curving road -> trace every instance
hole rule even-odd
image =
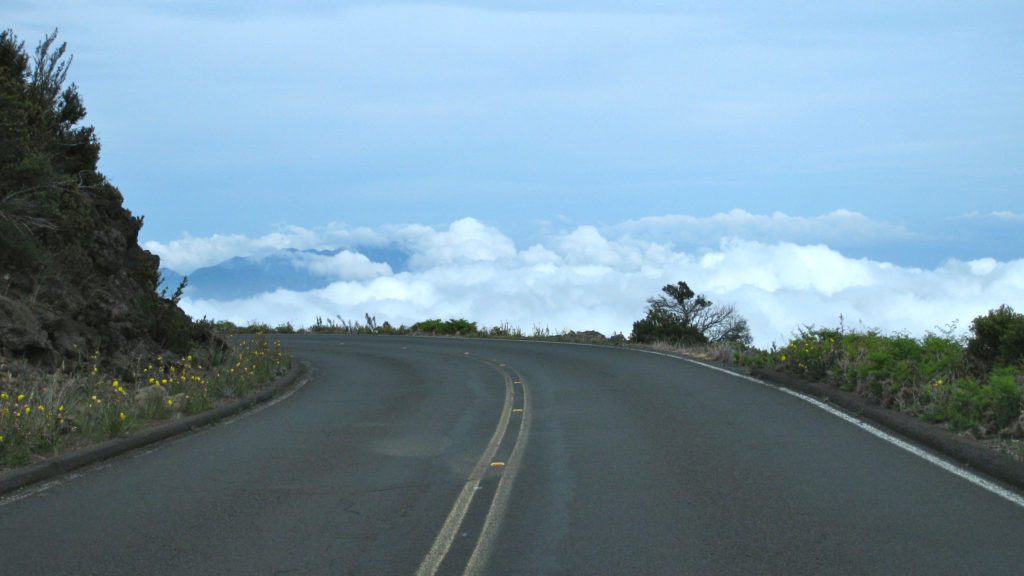
[[[0,574],[246,574],[895,574],[1018,574],[1024,572],[1024,507],[948,472],[802,400],[760,384],[680,360],[621,349],[478,340],[336,336],[297,336],[284,339],[289,350],[314,368],[314,377],[287,398],[241,417],[0,501]]]

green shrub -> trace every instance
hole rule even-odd
[[[950,335],[942,336],[930,333],[921,340],[921,352],[917,359],[919,373],[925,382],[937,379],[950,380],[966,372],[966,355],[962,341]]]
[[[472,335],[478,332],[477,324],[464,319],[451,319],[444,321],[437,319],[429,319],[412,325],[409,330],[414,333],[441,335]]]
[[[797,373],[808,379],[816,381],[830,379],[837,365],[839,347],[842,341],[842,335],[838,330],[820,329],[806,326],[799,329],[797,336],[777,355],[778,368]]]
[[[273,332],[281,334],[294,334],[296,331],[293,325],[289,321],[284,323],[280,324],[273,329]]]
[[[272,332],[272,328],[269,324],[255,320],[251,320],[246,327],[240,327],[239,331],[243,333],[258,334],[266,334]]]
[[[690,345],[707,343],[707,338],[694,326],[682,323],[674,316],[662,310],[652,308],[643,319],[634,322],[630,338],[632,342],[643,343],[666,342],[674,344],[681,344]]]
[[[968,353],[987,370],[994,366],[1003,366],[1020,365],[1024,360],[1024,314],[1017,313],[1009,306],[1003,305],[984,316],[977,317],[972,322],[970,330],[972,334],[967,345]]]
[[[970,377],[950,381],[938,380],[931,388],[929,396],[930,404],[925,414],[927,420],[935,422],[943,422],[956,431],[976,429],[984,433],[995,433],[1013,424],[1021,415],[1022,392],[1021,387],[1022,374],[1019,370],[1011,368],[1002,368],[993,372],[986,383]]]
[[[931,420],[946,423],[952,430],[959,431],[975,428],[981,420],[986,402],[981,385],[976,378],[963,378],[952,382],[939,384],[934,398],[935,404]]]
[[[1013,368],[1001,368],[995,370],[991,375],[988,385],[984,391],[986,407],[991,414],[992,423],[997,430],[1005,428],[1010,425],[1020,417],[1022,395],[1021,386],[1022,372]]]

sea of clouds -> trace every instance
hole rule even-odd
[[[783,343],[800,325],[838,326],[841,315],[846,326],[920,335],[959,322],[961,332],[973,318],[1004,303],[1021,308],[1024,291],[1024,260],[950,259],[934,267],[923,268],[846,255],[841,247],[904,241],[915,234],[899,226],[870,220],[861,214],[842,210],[816,217],[751,214],[738,210],[709,217],[665,216],[629,221],[610,226],[574,225],[530,245],[518,245],[498,228],[467,217],[440,227],[418,225],[388,226],[372,229],[334,225],[315,230],[292,226],[258,238],[236,235],[186,237],[166,243],[146,242],[145,247],[161,256],[164,266],[184,273],[237,256],[258,257],[290,249],[345,249],[333,255],[294,252],[295,266],[324,277],[324,287],[306,291],[277,290],[230,302],[186,297],[181,304],[192,316],[245,322],[311,324],[317,316],[361,321],[366,313],[397,326],[431,318],[467,318],[487,327],[508,323],[529,332],[536,326],[554,331],[596,329],[606,334],[629,333],[633,322],[644,315],[647,298],[658,294],[663,285],[683,280],[715,302],[732,303],[749,322],[757,346]],[[359,246],[391,246],[408,253],[408,266],[400,271],[357,252]]]

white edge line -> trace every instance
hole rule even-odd
[[[811,404],[893,445],[898,447],[1018,506],[1024,509],[1024,497],[975,474],[945,459],[939,457],[821,401],[808,395],[743,374],[703,362],[663,352],[635,349],[639,352],[668,357],[697,365],[753,382],[793,396]]]

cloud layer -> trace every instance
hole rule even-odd
[[[1004,303],[1020,308],[1024,285],[1024,260],[951,260],[931,269],[905,267],[864,258],[852,258],[822,242],[797,242],[779,238],[776,229],[766,240],[721,236],[712,248],[694,249],[636,234],[636,222],[604,229],[581,225],[529,246],[518,246],[500,230],[468,217],[441,229],[417,225],[363,232],[360,236],[404,248],[411,256],[408,270],[396,273],[388,266],[347,250],[334,256],[298,255],[303,265],[334,281],[321,288],[302,292],[280,290],[229,302],[187,298],[182,302],[188,313],[242,323],[257,320],[275,324],[287,321],[306,326],[317,316],[361,319],[366,312],[398,326],[433,317],[464,317],[489,326],[508,322],[527,331],[535,327],[629,333],[633,321],[643,316],[647,298],[656,295],[663,285],[683,280],[716,302],[733,303],[749,321],[758,345],[784,341],[799,325],[837,325],[841,314],[848,325],[920,334],[957,320],[963,328],[972,318]],[[195,263],[198,253],[217,254],[221,243],[253,253],[271,244],[272,235],[243,242],[234,237],[214,237],[164,245],[149,244],[169,260]],[[315,233],[294,232],[312,247],[354,236],[340,227]],[[729,213],[738,219],[763,218],[770,226],[790,221],[783,215],[766,217]],[[859,214],[832,213],[823,219],[862,218]],[[896,235],[904,232],[884,226],[877,229]],[[284,244],[292,248],[299,242],[291,238]],[[684,219],[673,230],[688,226]],[[697,228],[709,223],[697,220]]]

